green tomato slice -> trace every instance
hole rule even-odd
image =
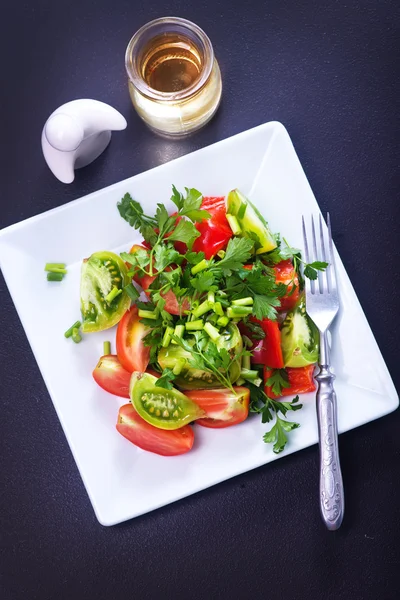
[[[152,425],[161,429],[170,430],[178,429],[199,418],[205,416],[205,412],[191,400],[181,392],[175,389],[170,390],[155,386],[158,378],[148,373],[134,372],[131,377],[130,384],[130,396],[132,404],[139,415],[147,422]]]
[[[281,328],[281,343],[284,362],[285,367],[304,367],[316,363],[319,355],[319,334],[318,330],[313,322],[306,313],[305,301],[303,296],[292,310],[288,312]]]
[[[83,261],[81,272],[80,297],[81,295],[82,329],[84,333],[100,331],[110,328],[118,323],[130,306],[130,298],[123,289],[130,281],[127,272],[127,267],[120,257],[112,252],[102,251],[93,254]],[[123,291],[112,299],[106,300],[113,287]]]

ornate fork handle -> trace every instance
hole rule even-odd
[[[337,402],[333,384],[335,377],[331,372],[328,364],[320,364],[320,373],[315,377],[318,383],[318,387],[316,399],[320,446],[320,506],[322,517],[328,529],[335,530],[340,527],[344,512],[344,492],[339,458],[337,424]]]

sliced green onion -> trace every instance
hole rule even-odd
[[[231,229],[234,235],[239,235],[242,231],[238,221],[236,217],[233,215],[227,213],[226,216],[227,219]]]
[[[225,308],[229,307],[230,306],[230,302],[226,299],[224,298],[220,298],[219,301],[220,302],[222,307]]]
[[[242,361],[242,367],[243,369],[250,370],[251,368],[251,363],[250,356],[244,355]]]
[[[213,291],[209,291],[211,292],[208,292],[208,297],[207,299],[210,304],[214,304],[215,302],[215,295]]]
[[[173,374],[175,375],[179,375],[184,367],[186,363],[186,359],[182,358],[178,358],[173,368]]]
[[[219,326],[224,327],[229,323],[229,318],[226,316],[222,316],[218,318],[217,323]]]
[[[158,318],[158,315],[156,311],[152,311],[140,309],[139,308],[138,313],[139,318],[144,318],[148,319],[155,320]]]
[[[103,344],[103,355],[105,356],[111,354],[111,345],[110,341],[104,341]]]
[[[46,263],[45,266],[44,270],[48,272],[60,274],[65,275],[67,272],[65,263]],[[53,281],[57,281],[62,279],[58,279],[52,278],[51,280],[48,276],[48,280]]]
[[[254,300],[253,299],[252,297],[246,297],[244,298],[243,298],[235,300],[232,301],[232,305],[237,306],[246,306],[253,305]]]
[[[62,281],[64,277],[65,276],[61,273],[49,272],[47,274],[47,280],[50,281]]]
[[[217,252],[217,256],[222,259],[225,257],[226,252],[223,250],[219,250],[221,251]]]
[[[110,304],[116,297],[122,293],[122,289],[120,289],[115,286],[112,289],[105,297],[106,302]]]
[[[242,378],[247,380],[245,381],[254,381],[257,379],[259,379],[258,375],[258,371],[256,371],[249,369],[242,369],[240,372],[240,377],[244,377]]]
[[[55,268],[50,268],[52,269],[45,268],[45,272],[46,271],[54,273],[67,274],[67,270],[64,268],[59,268],[53,267]]]
[[[239,306],[232,306],[227,308],[227,316],[232,319],[239,318],[239,319],[252,313],[252,309],[251,307]]]
[[[197,318],[212,310],[213,306],[208,300],[199,305],[192,313],[195,318]]]
[[[199,331],[203,329],[204,328],[204,324],[202,320],[201,319],[193,321],[189,322],[188,321],[185,325],[186,330],[189,331]]]
[[[175,326],[174,335],[179,338],[181,338],[183,335],[185,328],[184,324],[180,324]]]
[[[218,329],[216,329],[211,323],[207,323],[204,325],[204,329],[211,339],[215,342],[219,339],[220,335]]]
[[[139,294],[138,290],[134,287],[132,283],[130,283],[124,287],[123,290],[127,293],[130,298],[132,302],[135,302],[138,298],[140,294]]]
[[[46,263],[44,271],[52,271],[55,269],[60,269],[65,270],[66,264],[64,263]]]
[[[245,382],[245,380],[243,378],[239,377],[235,383],[236,386],[240,386],[244,384]]]
[[[185,326],[181,324],[177,325],[176,324],[174,331],[174,335],[179,339],[183,337],[183,334],[185,330]],[[178,343],[174,340],[172,340],[173,345]]]
[[[214,307],[214,312],[219,316],[224,316],[224,313],[221,302],[215,302]]]
[[[191,270],[192,275],[194,275],[200,272],[208,267],[208,261],[207,261],[204,259],[192,267]]]
[[[207,315],[206,320],[206,322],[209,322],[216,326],[217,322],[217,321],[219,317],[214,313],[210,313],[212,314]]]
[[[77,328],[73,328],[72,333],[72,339],[75,343],[79,343],[82,339],[81,334],[80,336],[79,329]]]
[[[174,329],[172,327],[168,326],[167,326],[162,340],[162,344],[161,344],[164,348],[168,347],[171,341],[171,337],[174,333]]]
[[[71,337],[73,332],[73,329],[78,329],[81,327],[81,323],[80,321],[76,321],[70,328],[65,331],[64,336],[67,338]]]

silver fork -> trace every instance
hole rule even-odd
[[[342,522],[344,513],[344,494],[338,447],[337,416],[337,402],[333,384],[335,377],[330,368],[329,347],[327,341],[327,332],[339,310],[339,301],[329,212],[327,218],[327,245],[324,225],[320,214],[319,219],[319,244],[317,239],[313,216],[311,219],[311,248],[309,248],[304,216],[302,220],[305,255],[306,262],[321,261],[329,263],[325,272],[318,271],[318,278],[314,281],[306,278],[306,306],[307,312],[319,330],[320,340],[319,373],[315,377],[318,383],[316,401],[320,455],[320,507],[323,520],[329,530],[335,530],[339,528]]]

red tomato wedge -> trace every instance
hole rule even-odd
[[[286,369],[288,376],[290,387],[282,389],[281,396],[291,396],[315,391],[316,387],[313,376],[315,365],[309,365],[304,367],[294,368],[287,367]],[[272,398],[279,398],[272,391],[271,387],[265,385],[265,393]],[[264,368],[264,381],[266,382],[272,373],[272,369]]]
[[[283,368],[284,366],[283,356],[281,346],[281,334],[279,328],[278,322],[269,320],[269,319],[258,320],[254,317],[249,317],[251,322],[259,324],[265,334],[264,338],[260,340],[254,340],[253,345],[250,349],[253,354],[251,360],[253,364],[258,364],[267,366],[273,368]],[[252,332],[243,324],[239,325],[241,332],[252,340]]]
[[[194,440],[194,432],[190,425],[174,430],[164,430],[156,428],[145,421],[141,418],[131,404],[125,404],[119,410],[116,428],[119,433],[135,445],[144,450],[164,456],[173,456],[183,454],[187,452],[192,448]]]
[[[208,389],[185,391],[185,395],[188,397],[206,412],[207,417],[195,420],[197,424],[211,428],[222,428],[231,426],[242,422],[248,417],[249,407],[250,393],[249,389],[242,387],[235,387],[235,395],[229,389]]]
[[[136,306],[132,306],[125,314],[119,323],[117,328],[116,341],[116,349],[118,358],[122,366],[130,372],[137,371],[144,372],[148,366],[150,354],[150,347],[144,345],[143,339],[147,334],[149,330],[146,326],[141,323],[138,314],[138,310]]]
[[[225,249],[228,242],[233,234],[226,217],[225,197],[204,197],[201,208],[208,211],[212,217],[194,225],[201,234],[195,241],[193,245],[193,251],[198,252],[203,251],[207,260],[211,258],[221,250]]]
[[[279,262],[274,268],[277,283],[282,283],[288,286],[286,295],[280,298],[281,304],[280,310],[285,312],[291,310],[296,304],[300,294],[299,287],[299,278],[290,259]],[[295,287],[294,291],[291,293],[294,285]]]
[[[165,309],[168,312],[173,315],[180,315],[180,310],[189,310],[189,304],[187,300],[183,301],[181,308],[175,295],[170,289],[166,294],[162,294],[166,302]],[[149,298],[151,294],[147,291],[157,276],[141,275],[143,276],[135,275],[132,279],[140,286]],[[131,255],[139,248],[143,249],[145,247],[140,245],[134,244],[130,250]],[[168,266],[166,270],[170,270],[172,268]]]
[[[100,358],[92,374],[97,384],[106,391],[112,394],[123,397],[129,398],[129,386],[131,375],[131,373],[123,368],[116,355],[105,355]]]

